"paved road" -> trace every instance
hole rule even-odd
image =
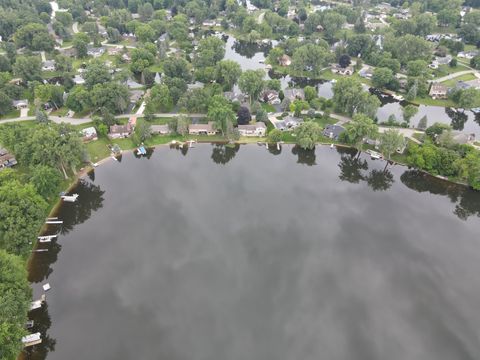
[[[429,82],[442,82],[456,78],[460,76],[472,73],[476,75],[475,76],[479,77],[480,75],[477,71],[473,70],[466,70],[464,71],[457,72],[440,78],[438,78],[433,80],[429,80]]]
[[[50,120],[56,123],[63,123],[61,122],[68,123],[74,125],[80,125],[91,122],[93,120],[89,117],[83,118],[72,118],[56,116],[49,116],[49,120]],[[201,118],[206,117],[206,114],[190,114],[168,113],[158,113],[153,116],[160,117],[177,117],[181,115],[185,115],[189,117],[196,118]],[[15,122],[27,121],[31,120],[35,120],[35,116],[26,116],[17,118],[10,119],[0,120],[0,124]],[[124,114],[115,116],[115,118],[128,118],[134,116],[139,116],[136,114]]]

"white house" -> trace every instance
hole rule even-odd
[[[12,106],[16,108],[18,110],[24,109],[28,108],[28,104],[29,104],[27,99],[23,99],[21,100],[15,100],[12,102]]]
[[[47,60],[42,63],[42,71],[55,71],[56,67],[56,64],[55,60]]]
[[[265,136],[267,127],[266,127],[265,123],[261,122],[257,122],[254,124],[250,125],[238,125],[238,130],[241,136],[250,136],[263,137]]]
[[[91,141],[96,140],[98,139],[97,134],[95,127],[87,127],[89,128],[82,129],[83,141]]]

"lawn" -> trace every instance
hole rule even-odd
[[[16,118],[20,116],[20,111],[15,109],[12,110],[4,115],[0,116],[0,120],[10,119],[12,118]]]
[[[275,107],[272,105],[268,103],[261,103],[262,108],[268,113],[275,113],[276,111]]]
[[[442,107],[454,107],[455,103],[452,101],[448,99],[432,99],[432,98],[428,96],[426,97],[417,97],[414,101],[410,101],[414,104],[421,105],[437,106]]]
[[[449,65],[442,65],[438,67],[439,68],[432,71],[433,77],[434,79],[437,78],[443,77],[454,73],[463,71],[470,70],[469,68],[461,64],[458,64],[458,65],[454,67],[450,67]]]
[[[457,83],[459,81],[467,81],[476,79],[476,76],[472,73],[468,73],[470,74],[465,74],[446,81],[442,82],[442,84],[448,87],[454,87]]]

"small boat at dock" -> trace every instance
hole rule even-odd
[[[48,252],[48,249],[34,249],[36,250],[32,250],[32,252],[37,252],[35,253],[44,252]]]
[[[34,310],[42,307],[42,306],[46,299],[46,296],[43,294],[40,298],[39,300],[32,301],[30,306],[30,310]]]
[[[42,241],[43,240],[50,240],[55,238],[59,235],[57,234],[53,234],[55,235],[51,235],[39,236],[38,239],[41,243]]]
[[[372,159],[381,159],[383,158],[382,154],[372,150],[368,149],[367,151],[366,149],[366,153],[370,155]]]
[[[47,224],[63,224],[63,221],[61,220],[48,220],[44,223]]]
[[[74,194],[70,195],[62,195],[61,198],[63,201],[68,202],[76,202],[79,196],[78,194]]]
[[[36,345],[41,343],[42,341],[40,332],[38,332],[36,333],[27,335],[23,337],[22,338],[22,342],[25,347],[28,347]]]
[[[141,146],[137,148],[137,155],[146,155],[147,153],[147,152],[144,146]]]

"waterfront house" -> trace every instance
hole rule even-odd
[[[83,136],[82,138],[84,142],[93,141],[97,140],[98,138],[97,133],[95,127],[89,127],[81,130]]]
[[[345,128],[339,125],[327,125],[324,130],[323,133],[323,135],[329,138],[334,140],[338,140],[338,138],[345,130]]]
[[[96,48],[94,47],[87,49],[87,55],[91,56],[95,58],[97,58],[101,56],[105,53],[105,48],[101,47]]]
[[[238,126],[238,130],[241,136],[251,136],[264,137],[267,129],[265,123],[261,122],[256,122],[255,124],[239,125]]]
[[[114,125],[110,126],[108,137],[111,139],[126,138],[130,136],[132,132],[132,128],[127,124],[128,125]]]
[[[443,99],[447,98],[448,90],[448,88],[446,86],[439,83],[433,83],[431,86],[429,93],[430,96],[434,99]]]
[[[12,106],[18,110],[24,109],[28,108],[28,105],[29,103],[27,99],[24,99],[20,100],[15,100],[12,102]]]
[[[193,124],[189,125],[189,134],[192,135],[207,135],[211,136],[216,134],[216,132],[214,128],[214,124],[213,122],[209,122],[206,124]]]
[[[171,133],[171,132],[168,125],[164,124],[162,125],[151,125],[151,133],[153,134],[166,135]]]
[[[473,144],[475,141],[475,134],[472,133],[470,134],[464,132],[452,130],[452,138],[453,142],[460,145],[469,144]]]

